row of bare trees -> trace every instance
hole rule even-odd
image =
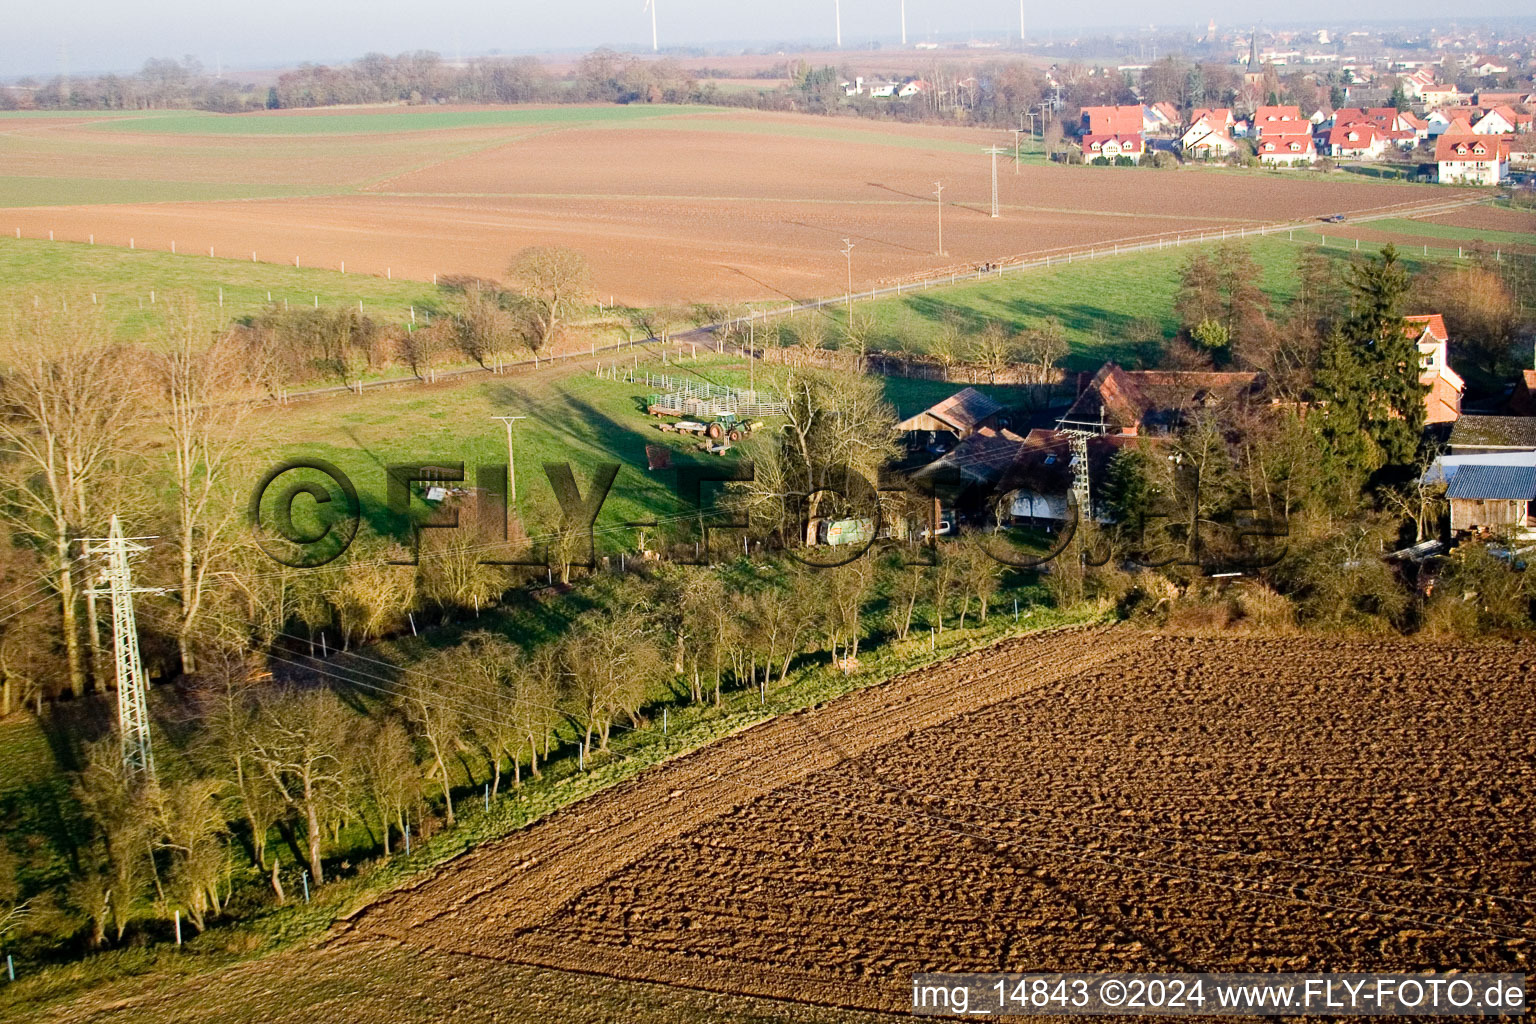
[[[416,656],[380,649],[328,662],[324,678],[275,682],[250,655],[212,654],[171,713],[168,733],[182,767],[156,783],[127,774],[114,736],[89,746],[73,792],[88,826],[77,871],[54,900],[56,913],[78,921],[89,947],[122,942],[135,925],[180,915],[199,931],[224,912],[244,878],[262,878],[279,904],[288,897],[299,868],[316,887],[359,858],[391,856],[412,824],[419,839],[456,822],[455,794],[486,787],[492,798],[540,777],[550,758],[579,745],[589,759],[607,749],[616,729],[641,730],[656,726],[649,709],[666,700],[719,705],[728,691],[775,691],[804,660],[854,669],[863,639],[875,634],[904,639],[920,620],[937,631],[985,620],[1000,579],[999,563],[970,540],[924,568],[872,557],[822,571],[791,562],[759,566],[647,566],[641,572],[599,578],[585,597],[594,606],[547,641],[524,648],[504,632],[470,631],[457,642]]]
[[[451,351],[500,370],[514,350],[552,345],[585,301],[590,281],[584,258],[567,250],[536,248],[520,252],[509,269],[512,288],[475,281],[448,313],[417,330],[388,329],[351,310],[269,311],[233,329],[188,300],[171,300],[158,336],[149,344],[120,344],[100,306],[60,301],[13,308],[0,315],[0,529],[0,579],[9,585],[0,614],[0,714],[56,688],[83,695],[92,682],[109,684],[111,666],[102,653],[99,560],[86,555],[84,540],[103,536],[114,512],[139,531],[161,538],[141,567],[149,582],[170,592],[169,603],[152,604],[148,623],[173,639],[181,671],[197,671],[197,636],[211,633],[238,647],[253,627],[273,636],[291,621],[336,623],[347,642],[377,636],[416,602],[481,606],[503,589],[464,552],[440,556],[416,578],[312,575],[300,582],[275,572],[240,527],[243,503],[235,492],[237,469],[247,469],[255,446],[245,424],[254,399],[324,371],[352,384],[391,352],[429,380]],[[362,547],[393,558],[387,540],[370,535]],[[58,644],[62,665],[44,656]]]
[[[444,365],[469,362],[499,373],[517,353],[536,353],[551,350],[585,308],[591,297],[591,275],[584,255],[556,246],[535,246],[520,251],[509,264],[506,283],[476,278],[453,278],[443,283],[450,298],[436,316],[424,309],[421,323],[386,324],[350,308],[268,308],[234,331],[254,378],[271,394],[317,379],[334,379],[347,386],[356,386],[367,374],[402,366],[426,381],[434,381]]]

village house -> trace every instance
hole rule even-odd
[[[1422,102],[1425,91],[1435,88],[1436,82],[1435,74],[1430,68],[1421,67],[1409,74],[1401,77],[1400,80],[1404,93],[1409,99]]]
[[[1508,61],[1495,56],[1479,55],[1466,69],[1467,73],[1475,77],[1484,77],[1501,74],[1507,74],[1510,70]]]
[[[1479,91],[1474,95],[1473,100],[1476,104],[1486,109],[1499,106],[1526,107],[1536,104],[1536,93],[1520,91]]]
[[[1204,130],[1196,134],[1198,128],[1192,127],[1185,135],[1181,148],[1185,159],[1220,159],[1228,157],[1237,152],[1239,146],[1224,130]]]
[[[1508,411],[1515,416],[1536,416],[1536,370],[1522,370],[1520,379],[1516,382],[1507,404]]]
[[[1100,135],[1138,135],[1144,131],[1145,124],[1143,107],[1138,104],[1115,106],[1091,106],[1082,108],[1080,130],[1083,134]]]
[[[1151,115],[1150,120],[1155,123],[1155,128],[1147,129],[1163,132],[1171,132],[1176,130],[1181,120],[1177,108],[1172,104],[1164,101],[1150,105],[1147,109]]]
[[[1422,88],[1419,98],[1426,108],[1433,108],[1459,105],[1465,102],[1467,96],[1461,93],[1455,84],[1450,84]]]
[[[1376,160],[1385,152],[1387,141],[1377,126],[1366,123],[1353,123],[1346,125],[1339,125],[1329,130],[1328,149],[1331,156],[1338,159]]]
[[[1308,131],[1292,135],[1276,133],[1267,133],[1258,143],[1258,155],[1262,163],[1271,166],[1287,166],[1310,165],[1316,162],[1317,156],[1312,134]]]
[[[1262,139],[1266,133],[1294,135],[1311,129],[1310,121],[1302,116],[1299,107],[1292,105],[1282,106],[1259,106],[1251,117],[1251,134],[1256,138]]]
[[[1425,116],[1428,138],[1435,138],[1443,134],[1471,133],[1472,120],[1480,115],[1475,108],[1451,106],[1435,109]]]
[[[1489,110],[1472,125],[1472,133],[1484,135],[1500,135],[1531,131],[1532,115],[1519,113],[1507,106],[1498,106]]]
[[[1536,168],[1536,133],[1522,133],[1514,136],[1508,140],[1509,150],[1509,165],[1512,170],[1530,171]]]
[[[1190,120],[1191,127],[1204,122],[1213,130],[1230,131],[1235,124],[1235,120],[1231,108],[1194,108],[1191,113]]]
[[[1144,152],[1144,143],[1141,135],[1088,135],[1083,137],[1081,141],[1083,157],[1088,162],[1100,157],[1113,161],[1122,156],[1138,164]]]
[[[1409,335],[1415,338],[1420,356],[1420,384],[1426,387],[1426,424],[1454,423],[1460,418],[1462,397],[1466,383],[1448,364],[1448,332],[1442,314],[1408,316],[1403,319]]]
[[[1482,185],[1496,185],[1509,175],[1509,142],[1501,136],[1455,135],[1446,134],[1439,137],[1436,144],[1437,182],[1444,183]]]
[[[1121,156],[1139,163],[1144,151],[1145,111],[1141,105],[1083,107],[1081,113],[1081,149],[1084,160],[1090,162],[1099,156],[1112,161]]]

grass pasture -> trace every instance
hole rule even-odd
[[[41,296],[81,304],[96,302],[103,306],[121,341],[140,340],[152,335],[162,320],[165,299],[186,295],[215,310],[222,290],[224,315],[232,319],[257,313],[270,302],[354,308],[361,299],[366,314],[395,323],[407,321],[412,305],[418,310],[438,308],[442,298],[432,285],[408,280],[392,281],[370,276],[180,253],[68,242],[51,242],[0,236],[0,296],[24,306]]]

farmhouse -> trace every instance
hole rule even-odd
[[[1285,166],[1310,165],[1316,161],[1317,155],[1312,136],[1309,131],[1294,135],[1275,133],[1266,134],[1258,144],[1258,154],[1262,163],[1273,166]]]
[[[951,450],[911,474],[912,479],[932,485],[945,484],[946,488],[993,487],[1022,455],[1025,438],[1004,428],[981,427],[961,441]]]
[[[1448,365],[1448,334],[1443,316],[1439,314],[1405,316],[1405,328],[1411,337],[1415,337],[1420,355],[1420,384],[1429,389],[1426,398],[1426,424],[1454,423],[1461,415],[1461,401],[1465,388],[1464,380]]]
[[[1199,372],[1150,370],[1128,371],[1109,361],[1095,375],[1058,423],[1059,427],[1125,436],[1160,435],[1173,431],[1194,411],[1247,400],[1263,389],[1264,375],[1256,372]]]
[[[929,446],[939,444],[948,448],[986,427],[996,427],[1003,407],[990,397],[974,388],[965,388],[954,395],[899,423],[896,429]]]
[[[1437,181],[1444,183],[1495,185],[1507,177],[1509,166],[1509,143],[1505,138],[1476,135],[1457,135],[1445,134],[1438,139],[1436,146]]]
[[[1008,511],[1014,523],[1049,527],[1065,523],[1072,518],[1070,496],[1079,467],[1069,435],[1055,430],[1036,429],[1030,431],[995,484],[996,490],[1011,496]],[[1121,450],[1141,442],[1136,438],[1120,435],[1098,435],[1087,439],[1089,495],[1100,493],[1111,461]]]

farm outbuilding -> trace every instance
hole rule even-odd
[[[913,433],[926,431],[948,433],[957,441],[962,441],[984,427],[996,427],[1003,408],[998,402],[974,388],[968,387],[923,411],[899,423],[896,428],[901,432]]]
[[[1536,466],[1498,465],[1473,465],[1461,465],[1451,477],[1447,488],[1452,533],[1475,532],[1524,532],[1531,526],[1530,503],[1536,499]]]

